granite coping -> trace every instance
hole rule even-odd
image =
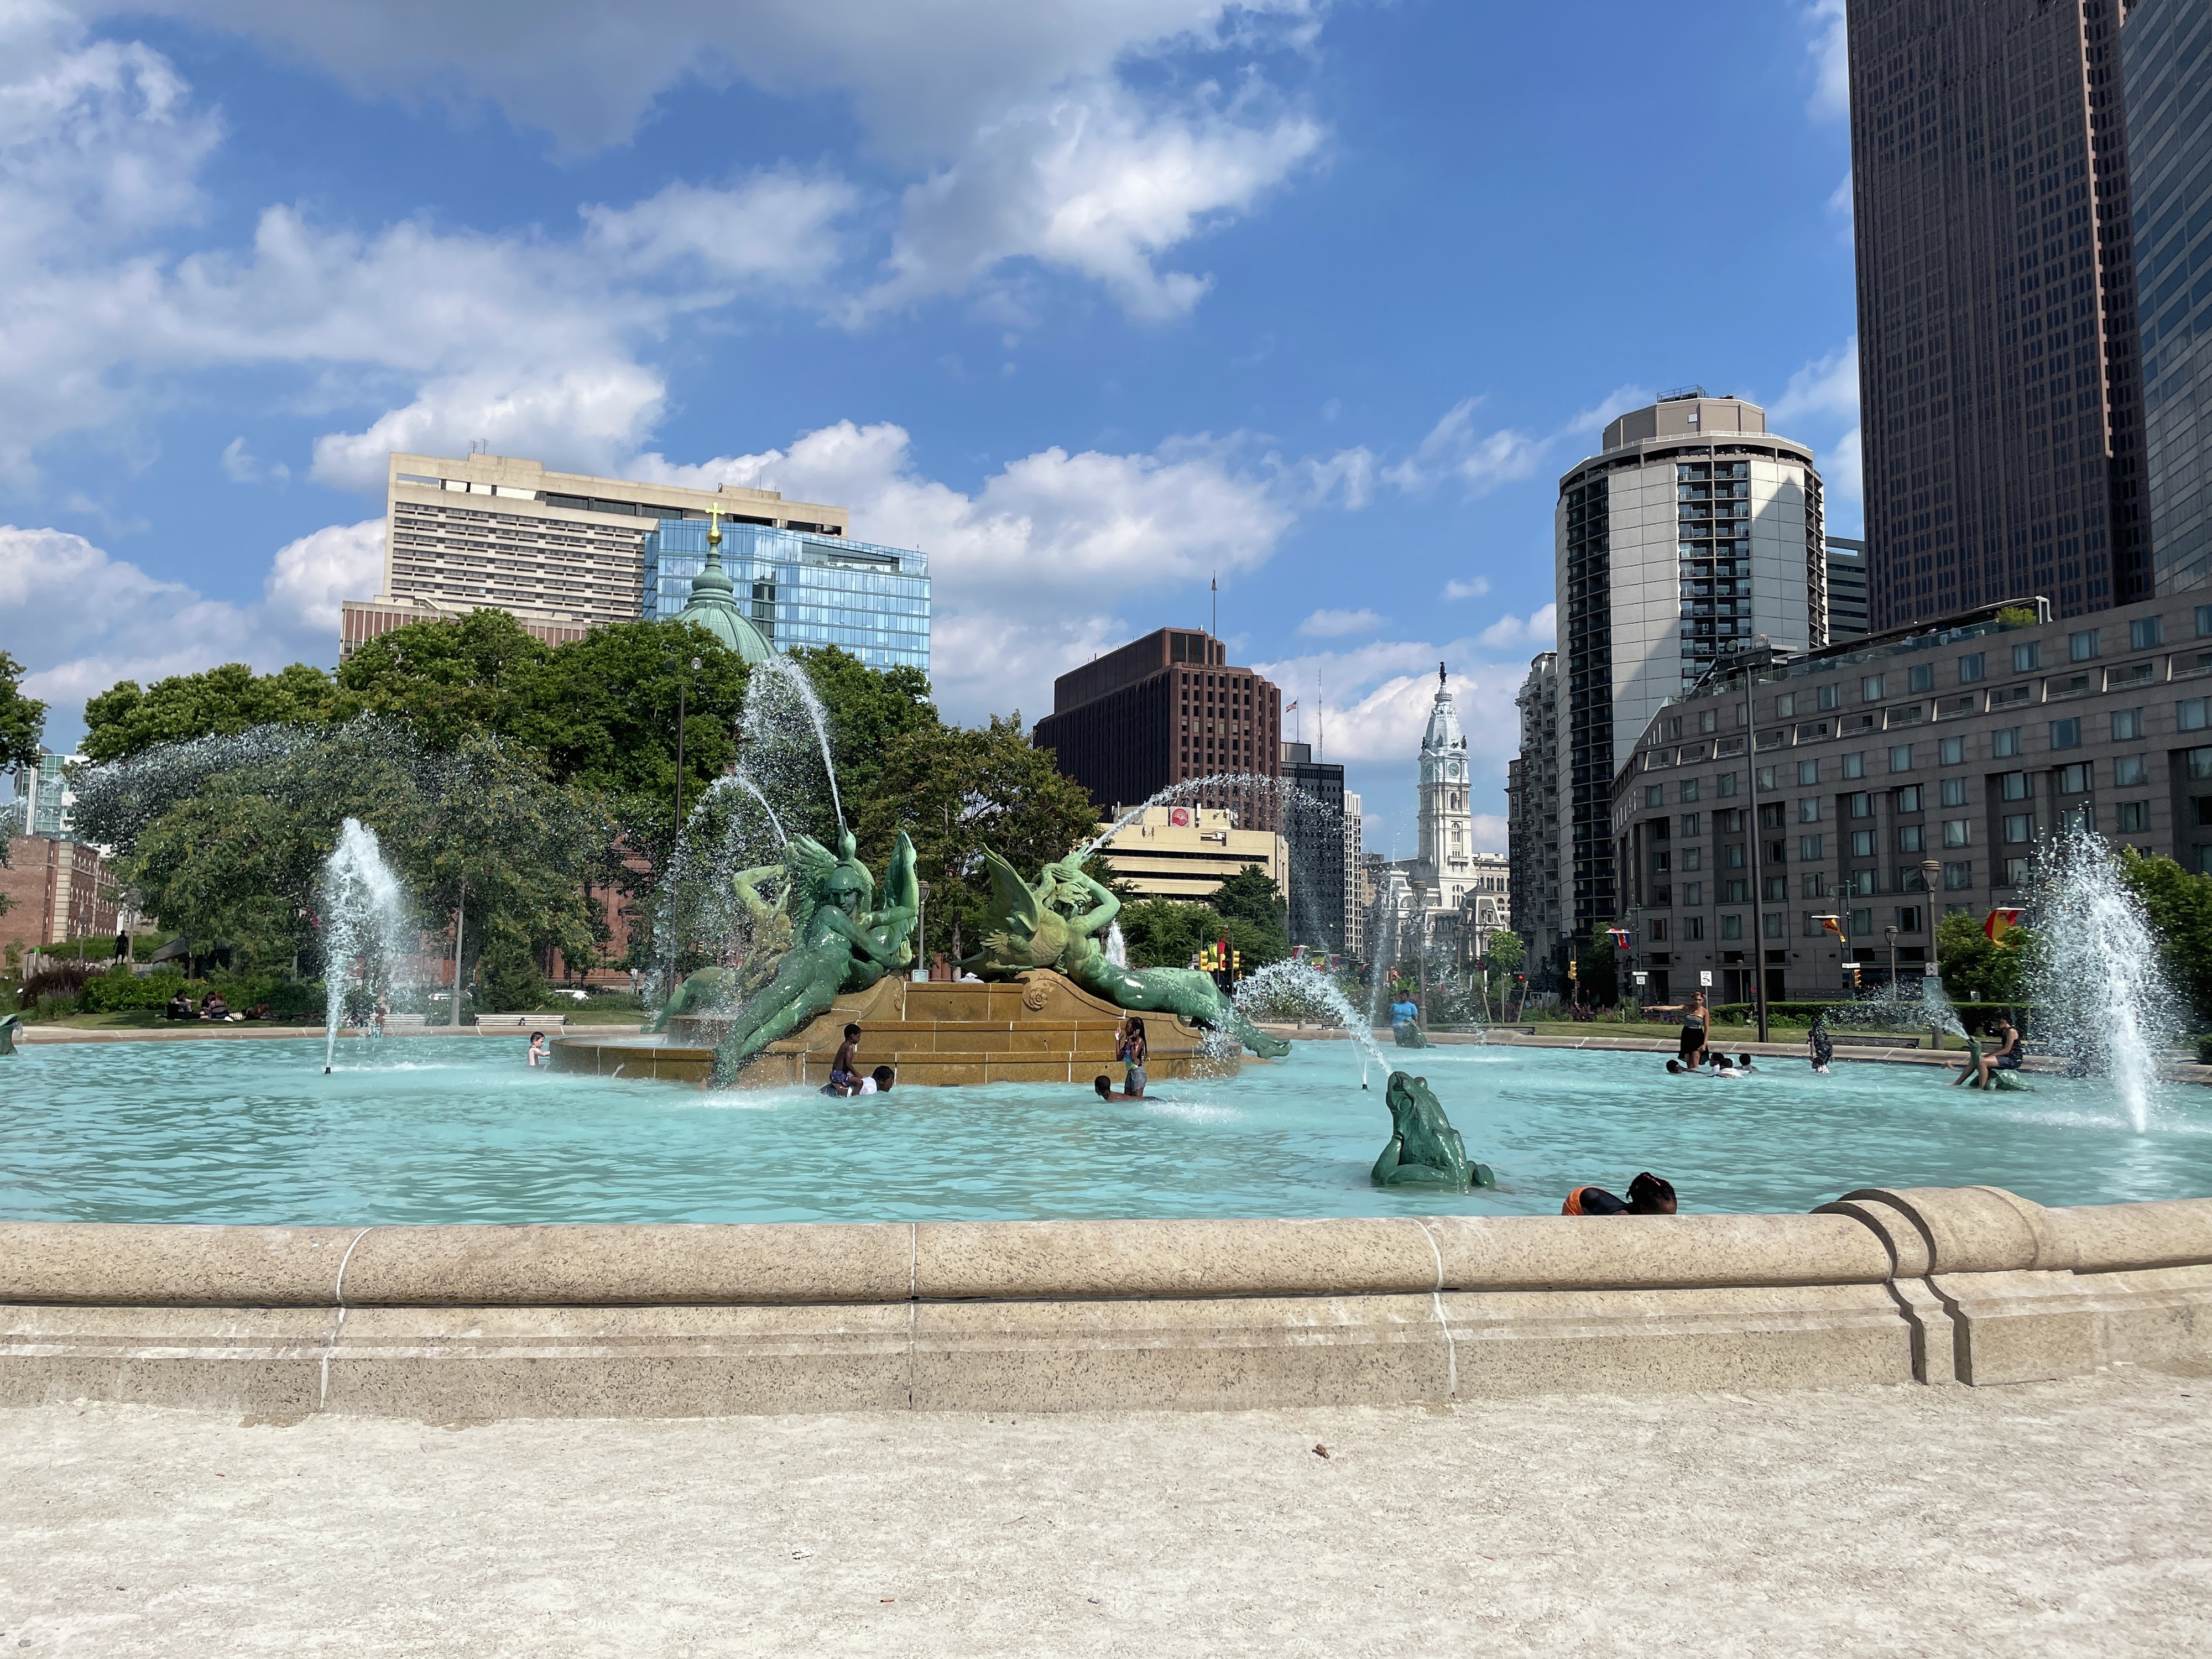
[[[1656,1217],[1458,1216],[1395,1218],[290,1227],[30,1222],[0,1223],[0,1303],[222,1307],[654,1306],[1284,1297],[1522,1291],[1633,1291],[1705,1287],[1871,1285],[1929,1274],[2034,1271],[2087,1273],[2212,1264],[2212,1198],[2049,1209],[1996,1188],[1856,1189],[1814,1213]]]

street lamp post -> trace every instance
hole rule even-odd
[[[1893,997],[1896,994],[1897,981],[1897,939],[1899,930],[1895,925],[1888,925],[1884,929],[1889,953],[1889,969],[1891,993]]]
[[[1929,952],[1923,977],[1936,979],[1940,988],[1940,967],[1936,941],[1936,917],[1935,896],[1942,867],[1938,860],[1924,860],[1920,866],[1923,878],[1923,886],[1928,895],[1928,913],[1929,939]],[[1932,1049],[1941,1051],[1941,1029],[1931,1015],[1930,1031]]]

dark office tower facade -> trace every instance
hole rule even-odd
[[[1848,0],[1848,20],[1866,520],[1873,628],[1876,633],[2023,594],[2049,595],[2063,616],[2147,598],[2152,588],[2151,538],[2146,507],[2130,186],[2120,64],[2122,0]]]
[[[2212,6],[2204,0],[2133,0],[2121,35],[2138,291],[2141,300],[2146,495],[2157,592],[2162,595],[2212,584]]]
[[[1865,541],[1829,535],[1826,538],[1827,637],[1831,644],[1865,636],[1870,632]]]
[[[1286,844],[1289,872],[1288,901],[1291,943],[1323,948],[1335,955],[1346,951],[1349,845],[1345,827],[1345,769],[1340,764],[1314,761],[1309,744],[1282,743],[1280,775],[1286,787],[1281,828]]]
[[[1054,713],[1036,723],[1033,742],[1054,752],[1058,771],[1084,785],[1101,810],[1143,803],[1166,787],[1218,775],[1272,780],[1280,774],[1280,696],[1278,688],[1252,670],[1229,665],[1224,645],[1201,630],[1163,628],[1056,678]],[[1272,786],[1226,783],[1179,797],[1185,804],[1235,810],[1243,829],[1275,829],[1276,809]]]

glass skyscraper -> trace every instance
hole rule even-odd
[[[906,665],[930,672],[930,586],[927,556],[917,551],[724,520],[720,548],[723,564],[751,622],[778,650],[836,645],[874,669]],[[644,538],[641,616],[647,620],[673,619],[690,601],[692,578],[705,566],[708,520],[665,518]]]
[[[2200,0],[2135,0],[2121,32],[2143,373],[2146,468],[2156,591],[2161,594],[2212,584],[2212,479],[2208,479],[2207,441],[2212,437],[2212,8]]]

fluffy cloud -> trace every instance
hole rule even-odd
[[[52,705],[50,737],[59,740],[74,726],[84,700],[125,678],[144,683],[234,660],[266,671],[301,659],[326,661],[335,657],[340,597],[360,597],[375,588],[382,561],[384,520],[327,528],[288,544],[275,556],[260,601],[244,605],[204,597],[185,584],[159,580],[74,533],[0,525],[0,647],[27,666],[26,690]]]
[[[1508,614],[1475,635],[1477,644],[1492,649],[1510,650],[1517,648],[1538,651],[1553,647],[1556,639],[1556,605],[1546,605],[1524,619]]]
[[[1491,584],[1487,578],[1479,576],[1465,580],[1454,579],[1447,581],[1443,596],[1449,600],[1457,601],[1486,595],[1490,590]]]
[[[1769,408],[1770,419],[1776,429],[1788,434],[1798,422],[1812,426],[1816,438],[1824,431],[1838,434],[1830,441],[1815,444],[1832,520],[1838,506],[1856,510],[1863,497],[1858,345],[1856,334],[1835,351],[1802,367],[1791,378],[1783,395]]]
[[[1817,119],[1848,118],[1850,86],[1845,0],[1816,0],[1805,15],[1814,33],[1807,48],[1814,65],[1814,86],[1808,104],[1808,112]]]
[[[866,538],[927,552],[933,577],[933,665],[940,699],[952,715],[968,720],[1016,702],[1033,714],[1048,707],[1051,678],[1128,636],[1123,607],[1204,578],[1254,569],[1267,560],[1292,518],[1269,477],[1239,470],[1232,447],[1203,440],[1173,441],[1151,453],[1118,454],[1048,448],[1006,465],[972,495],[921,476],[913,466],[909,434],[896,424],[858,425],[848,421],[809,433],[785,448],[684,466],[652,453],[635,461],[629,476],[711,489],[724,482],[779,489],[789,496],[847,505]]]
[[[1363,608],[1354,611],[1334,609],[1316,610],[1298,625],[1298,633],[1313,637],[1334,637],[1374,631],[1383,625],[1385,619],[1370,609]]]
[[[1481,495],[1500,484],[1529,476],[1535,469],[1544,447],[1542,440],[1509,428],[1478,434],[1472,417],[1479,399],[1471,397],[1456,404],[1438,420],[1411,457],[1382,471],[1382,477],[1407,492],[1422,492],[1449,479],[1461,483],[1470,495]]]

